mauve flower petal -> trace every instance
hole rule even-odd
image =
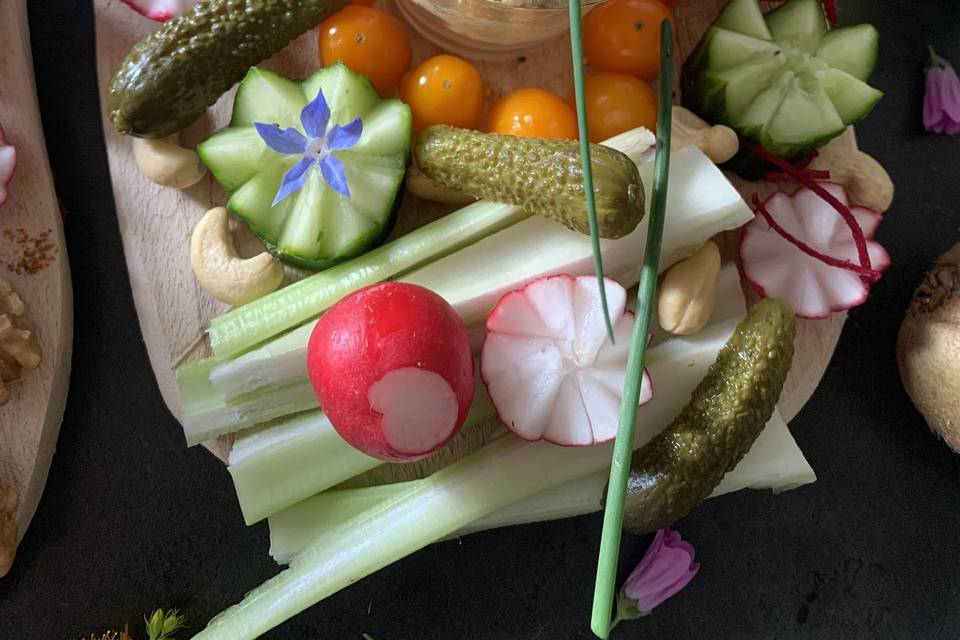
[[[330,116],[330,110],[325,98],[322,90],[320,90],[316,98],[307,104],[301,111],[300,119],[305,132],[312,138],[317,138],[323,136],[326,132]]]
[[[694,561],[694,548],[687,542],[683,541],[679,534],[671,530],[659,530],[641,561],[625,582],[622,589],[624,596],[634,601],[640,611],[648,612],[684,588],[696,574],[700,565]]]
[[[273,150],[286,155],[301,154],[305,151],[307,142],[302,133],[292,127],[282,131],[277,124],[254,123],[254,126],[262,139]]]
[[[928,131],[952,135],[960,131],[960,82],[955,71],[950,66],[944,67],[934,65],[929,68],[926,76],[923,112],[923,120],[924,126]]]

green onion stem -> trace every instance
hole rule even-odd
[[[648,232],[643,264],[639,284],[639,291],[628,359],[626,380],[621,403],[618,429],[612,457],[605,507],[592,614],[591,627],[596,637],[606,640],[609,636],[621,537],[625,496],[635,435],[638,402],[647,347],[651,314],[655,295],[666,206],[671,138],[672,98],[672,29],[670,21],[666,20],[661,24],[661,57],[656,151]]]
[[[601,251],[597,221],[591,157],[585,98],[584,81],[582,18],[580,0],[569,0],[569,13],[574,85],[579,135],[581,161],[590,234],[593,246],[594,269],[598,279],[600,298],[609,339],[614,343],[614,335],[607,302]]]

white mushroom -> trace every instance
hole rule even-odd
[[[183,189],[194,185],[206,175],[206,169],[195,151],[181,147],[179,143],[178,133],[164,138],[155,139],[133,138],[132,148],[134,157],[142,173],[151,180],[161,185]]]
[[[208,211],[195,226],[191,239],[191,262],[192,268],[201,286],[216,299],[234,306],[238,306],[259,298],[277,289],[283,280],[283,268],[279,261],[266,251],[249,259],[241,258],[236,252],[229,228],[228,211],[221,206]]]

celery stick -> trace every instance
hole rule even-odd
[[[282,417],[317,408],[318,404],[312,387],[307,379],[301,379],[279,387],[259,391],[249,396],[243,396],[231,402],[225,402],[221,395],[211,396],[208,403],[185,405],[183,420],[183,429],[188,446],[193,446],[210,439]]]
[[[380,460],[370,457],[355,449],[340,437],[322,412],[315,410],[238,438],[231,452],[228,469],[232,478],[245,522],[250,526],[277,510],[382,464]]]
[[[486,316],[503,294],[541,276],[558,274],[587,275],[592,271],[592,251],[589,237],[569,230],[550,220],[533,216],[453,254],[408,273],[402,280],[430,288],[442,296],[456,308],[469,326],[482,326]],[[664,232],[661,266],[666,267],[696,250],[708,239],[720,232],[741,226],[752,218],[753,214],[721,172],[694,146],[673,153],[667,220]],[[245,356],[213,368],[211,375],[219,391],[230,397],[249,392],[264,383],[281,384],[290,378],[304,376],[309,329],[303,327]],[[602,241],[607,274],[628,288],[639,279],[639,263],[646,237],[646,223],[642,222],[635,231],[623,239]],[[639,167],[646,182],[653,165],[648,163]],[[270,361],[277,353],[283,361],[275,366]],[[220,375],[229,369],[229,376]]]
[[[263,429],[238,436],[230,456],[228,469],[233,479],[244,520],[249,525],[384,463],[380,460],[369,457],[353,448],[338,435],[326,417],[319,411],[313,411]],[[473,404],[462,428],[466,429],[479,425],[497,416],[478,376]]]
[[[411,487],[407,483],[323,492],[270,517],[270,554],[278,564],[286,564],[313,539],[324,532],[381,502],[397,496]],[[791,436],[786,424],[776,412],[749,452],[733,471],[726,475],[711,497],[715,497],[743,489],[768,489],[778,492],[787,491],[815,481],[816,475]],[[602,470],[557,486],[503,508],[460,529],[454,537],[494,528],[573,517],[599,511],[608,474]]]
[[[211,323],[209,331],[211,347],[218,357],[235,355],[317,316],[342,297],[365,286],[390,278],[424,263],[455,251],[486,235],[509,226],[529,216],[520,207],[482,201],[474,203],[351,260],[328,269],[216,318]]]
[[[247,640],[255,638],[337,591],[492,512],[548,488],[597,470],[609,459],[609,447],[567,448],[541,442],[529,443],[508,435],[497,439],[471,455],[423,480],[413,483],[410,489],[340,524],[315,539],[295,557],[290,567],[251,592],[240,602],[217,616],[194,640]]]
[[[212,349],[218,357],[235,355],[319,315],[341,297],[364,286],[390,278],[455,251],[496,231],[506,228],[529,216],[520,208],[499,203],[480,201],[463,208],[348,262],[336,266],[212,320],[209,332]],[[607,143],[637,160],[650,146],[650,133],[643,128],[619,135]]]

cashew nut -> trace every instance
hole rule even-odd
[[[828,145],[820,150],[810,165],[811,169],[829,171],[831,181],[844,185],[851,202],[883,213],[891,206],[894,195],[894,185],[889,175],[879,162],[866,153],[856,149],[834,145]]]
[[[167,137],[156,139],[133,138],[133,155],[142,173],[151,180],[161,185],[183,189],[194,185],[206,175],[206,169],[195,151],[181,147],[177,133]]]
[[[421,199],[445,204],[462,205],[474,202],[475,198],[467,194],[450,188],[430,178],[419,169],[413,162],[408,168],[406,174],[406,190],[411,194]]]
[[[216,299],[234,306],[238,306],[262,297],[277,289],[283,280],[283,268],[279,261],[266,251],[249,259],[240,258],[235,250],[229,228],[227,210],[221,206],[207,211],[194,228],[191,239],[191,266],[201,286]]]
[[[697,253],[671,267],[664,277],[660,290],[658,301],[658,313],[660,325],[664,330],[677,335],[688,335],[698,332],[706,325],[713,311],[716,295],[716,289],[721,263],[720,253],[716,244],[709,240]]]
[[[716,164],[721,164],[731,159],[739,151],[739,142],[736,132],[730,128],[723,125],[711,125],[692,112],[680,106],[674,106],[672,110],[672,142],[671,147],[675,149],[689,145],[695,145]]]

